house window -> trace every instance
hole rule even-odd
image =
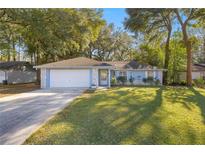
[[[141,75],[138,75],[137,78],[137,80],[141,80],[142,76],[141,78]]]
[[[116,73],[115,71],[111,70],[110,74],[111,72],[111,78],[115,77]]]
[[[120,71],[119,74],[119,76],[127,76],[126,71]]]
[[[102,70],[104,69],[100,70],[100,79],[103,80],[107,80],[107,72],[108,74],[107,70]]]
[[[154,77],[154,75],[153,71],[148,71],[148,77]]]

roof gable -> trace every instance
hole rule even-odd
[[[61,68],[68,67],[86,67],[101,66],[112,66],[106,63],[103,63],[99,61],[96,61],[96,60],[83,57],[76,57],[78,58],[69,59],[56,62],[46,64],[37,66],[36,68],[58,68],[63,67]]]
[[[153,66],[145,64],[138,63],[138,62],[133,60],[131,61],[98,61],[96,60],[83,57],[79,57],[77,58],[69,59],[56,62],[46,64],[42,65],[36,66],[36,68],[81,68],[98,67],[111,67],[114,69],[140,69],[144,70],[149,69],[153,69]]]
[[[112,65],[115,69],[150,69],[154,68],[150,65],[138,63],[137,61],[134,60],[130,61],[114,61],[106,62]]]
[[[205,64],[194,64],[192,67],[192,71],[205,71]]]

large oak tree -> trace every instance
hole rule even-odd
[[[199,9],[192,8],[188,9],[174,9],[176,16],[181,27],[181,32],[182,30],[184,44],[186,48],[187,56],[187,74],[186,72],[187,84],[188,86],[192,86],[192,51],[192,42],[193,44],[191,37],[190,37],[188,32],[188,28],[191,27],[196,24],[199,20],[203,20],[205,15],[205,9]]]

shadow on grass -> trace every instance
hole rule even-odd
[[[157,92],[156,93],[154,99],[150,101],[148,100],[143,103],[141,103],[138,105],[129,105],[129,118],[118,126],[116,126],[120,128],[126,126],[126,127],[121,133],[123,134],[123,138],[120,139],[122,140],[116,144],[156,144],[157,142],[155,139],[154,134],[159,134],[161,133],[160,124],[160,118],[154,115],[161,106],[162,104],[162,95],[163,89],[162,87],[155,91]]]
[[[200,121],[205,119],[205,98],[199,90],[185,87],[153,87],[149,88],[145,87],[131,88],[127,87],[123,88],[116,87],[105,91],[97,91],[93,93],[86,93],[81,97],[72,102],[64,111],[60,113],[53,119],[30,137],[26,142],[26,144],[205,144],[205,125]]]
[[[79,98],[75,101],[46,125],[40,129],[40,131],[33,134],[31,138],[26,141],[26,144],[96,144],[157,144],[158,134],[163,135],[160,128],[160,118],[154,115],[162,104],[162,97],[163,87],[159,88],[153,88],[151,92],[146,89],[141,88],[137,89],[141,92],[127,88],[116,88],[110,89],[105,92],[98,92],[91,94],[91,96]],[[62,124],[68,126],[72,126],[72,129],[67,130],[60,127]],[[150,98],[146,97],[148,96],[153,96]]]
[[[203,121],[205,124],[205,96],[200,93],[199,91],[192,87],[186,88],[188,87],[183,87],[185,88],[173,88],[171,93],[170,93],[168,97],[172,99],[172,102],[175,102],[183,104],[185,108],[189,109],[187,110],[192,110],[196,104],[197,107],[198,106],[201,112],[201,115],[204,121]]]
[[[189,88],[194,94],[196,96],[192,96],[195,97],[191,99],[195,100],[197,106],[200,108],[201,112],[201,116],[202,116],[204,121],[203,121],[205,125],[205,96],[200,93],[200,92],[196,90],[192,87],[190,88]]]

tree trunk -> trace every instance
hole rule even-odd
[[[13,55],[13,61],[16,61],[16,56],[15,43],[13,39],[12,43]]]
[[[30,60],[31,64],[35,64],[33,62],[33,54],[30,54]]]
[[[89,54],[89,58],[92,59],[93,55],[93,49],[90,48]]]
[[[36,53],[36,65],[39,65],[40,63],[40,59],[39,50],[37,46]],[[37,69],[36,73],[37,83],[38,84],[40,84],[40,69]]]
[[[187,59],[187,71],[186,76],[187,82],[187,86],[192,86],[192,54],[191,47],[191,43],[188,37],[186,29],[186,26],[185,23],[182,27],[183,36],[185,47],[186,45]]]
[[[182,16],[181,18],[178,10],[179,9],[175,9],[175,14],[176,12],[177,17],[182,29],[183,38],[184,44],[186,48],[187,56],[187,72],[186,74],[187,86],[192,86],[192,50],[191,43],[188,37],[187,30],[186,28],[189,20],[189,18],[187,18],[184,22],[183,24]],[[193,14],[193,9],[192,12]]]
[[[11,59],[10,51],[8,51],[7,57],[7,61],[10,61]]]
[[[187,47],[186,51],[187,49],[187,84],[188,86],[192,86],[192,54],[191,47],[191,43],[192,42],[188,41]]]
[[[167,70],[168,70],[170,55],[170,48],[169,48],[171,33],[172,29],[170,28],[169,27],[167,39],[166,41],[165,52],[165,58],[164,69],[166,69],[166,71],[163,72],[163,82],[166,86],[168,83],[168,71]]]

